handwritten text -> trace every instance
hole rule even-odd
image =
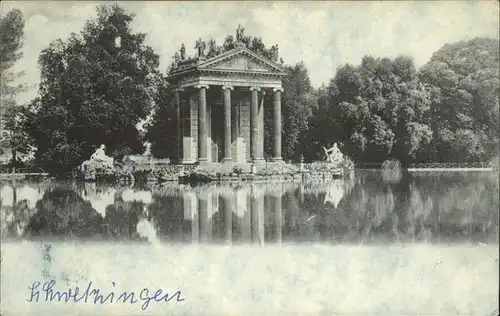
[[[70,288],[59,290],[53,289],[56,283],[55,279],[44,282],[40,289],[41,282],[36,281],[29,287],[30,293],[28,302],[72,302],[77,303],[81,302],[97,304],[130,303],[131,304],[142,303],[141,308],[144,312],[147,309],[151,301],[158,302],[181,302],[185,300],[181,295],[181,291],[176,291],[172,296],[160,289],[155,291],[151,291],[145,287],[138,295],[134,292],[116,292],[112,291],[108,293],[101,292],[99,288],[92,288],[92,281],[89,281],[85,291],[81,292],[79,287]],[[114,288],[116,286],[115,282],[111,282]]]

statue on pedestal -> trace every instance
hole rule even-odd
[[[100,163],[105,167],[113,168],[113,158],[106,155],[105,152],[105,146],[103,143],[95,152],[90,158],[91,163],[92,162],[96,162]]]
[[[83,174],[85,180],[95,180],[97,172],[98,170],[100,174],[110,174],[114,172],[114,158],[110,157],[105,154],[105,146],[103,143],[91,156],[89,160],[84,161],[80,166],[80,170]]]
[[[331,149],[326,149],[324,146],[323,148],[325,152],[327,159],[326,157],[327,162],[332,163],[338,164],[342,163],[344,159],[342,154],[337,146],[337,143],[334,143],[333,147],[329,148]]]

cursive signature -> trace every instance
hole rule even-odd
[[[154,293],[145,287],[138,295],[134,292],[116,292],[112,291],[108,293],[101,292],[99,288],[92,288],[92,281],[89,281],[85,291],[81,292],[79,287],[69,288],[58,290],[53,289],[56,283],[55,279],[44,282],[40,289],[41,281],[35,281],[32,285],[28,287],[30,291],[28,302],[72,302],[77,303],[82,301],[86,303],[101,304],[124,303],[137,304],[135,303],[142,302],[141,308],[144,312],[148,307],[151,301],[158,302],[181,302],[185,300],[181,295],[181,291],[177,291],[171,295],[158,288]],[[116,283],[112,282],[114,288]],[[43,293],[41,298],[40,293]]]

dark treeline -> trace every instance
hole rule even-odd
[[[282,100],[283,152],[284,159],[296,161],[302,156],[308,161],[323,159],[323,148],[338,142],[341,150],[356,162],[366,163],[397,159],[404,165],[422,162],[487,162],[498,156],[499,112],[499,39],[476,39],[445,45],[434,54],[428,63],[417,69],[411,56],[400,56],[395,58],[363,57],[358,65],[347,64],[338,68],[328,85],[315,89],[311,84],[307,68],[303,62],[292,65],[277,59],[277,46],[267,47],[260,38],[243,35],[242,40],[250,49],[280,63],[288,73],[283,82],[284,92]],[[23,151],[30,145],[36,147],[35,164],[51,172],[67,172],[82,163],[103,142],[107,148],[107,154],[119,159],[127,154],[143,153],[145,140],[152,143],[152,153],[157,157],[172,157],[175,146],[175,113],[172,88],[159,68],[159,57],[145,42],[147,34],[133,32],[130,26],[134,16],[116,4],[99,6],[96,19],[88,21],[79,34],[73,34],[66,41],[58,40],[49,44],[39,57],[41,75],[38,96],[14,116],[4,117],[7,122],[16,116],[14,133],[2,135],[2,143],[17,142],[16,150]],[[191,48],[206,47],[208,59],[233,48],[236,40],[229,34],[220,46],[214,39],[198,40]],[[151,112],[155,114],[142,133],[135,126]],[[22,33],[13,31],[12,36],[2,36],[2,46],[10,41],[18,43]],[[265,152],[271,154],[271,129],[265,129]],[[265,111],[266,124],[270,123],[273,111]],[[6,45],[17,52],[20,45]]]

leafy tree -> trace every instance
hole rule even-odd
[[[177,148],[177,115],[175,103],[175,94],[172,86],[167,83],[165,79],[163,79],[163,83],[160,87],[154,105],[154,115],[152,120],[146,127],[146,139],[152,144],[151,148],[151,152],[154,157],[161,158],[170,158],[176,155],[175,149]]]
[[[17,152],[27,153],[28,149],[28,139],[21,129],[23,120],[22,109],[16,102],[16,95],[24,88],[23,85],[14,84],[15,80],[20,77],[23,73],[15,73],[12,68],[19,59],[23,56],[22,49],[23,43],[25,22],[21,11],[17,9],[13,9],[6,14],[0,17],[0,45],[0,91],[1,103],[0,108],[1,112],[0,127],[0,147],[9,148],[12,150],[12,172],[15,172],[15,167],[17,160]]]
[[[436,136],[433,142],[433,151],[434,159],[438,161],[466,162],[473,161],[488,161],[491,157],[498,155],[499,129],[499,39],[478,38],[468,41],[463,41],[451,44],[447,44],[434,53],[430,61],[422,67],[419,74],[421,81],[429,87],[433,88],[437,97],[431,105],[431,126]]]
[[[152,107],[162,81],[158,70],[159,58],[150,47],[145,45],[146,34],[132,32],[131,26],[134,16],[116,4],[109,6],[104,5],[97,7],[97,19],[88,21],[79,35],[73,33],[67,41],[58,40],[52,43],[40,53],[39,62],[41,73],[41,79],[38,98],[32,102],[31,108],[38,115],[33,115],[29,131],[38,149],[36,156],[38,162],[50,172],[67,172],[88,158],[99,144],[105,144],[108,155],[119,158],[126,154],[144,152],[143,137],[135,126],[146,117]]]
[[[317,101],[317,95],[311,85],[307,69],[304,63],[300,62],[293,66],[284,66],[287,73],[283,80],[283,87],[284,91],[282,101],[282,117],[283,139],[282,154],[284,159],[289,159],[298,160],[303,153],[303,149],[301,144],[307,143],[307,139],[303,139],[308,129],[308,119],[311,114],[312,109],[316,107]]]
[[[432,139],[432,131],[428,125],[429,109],[433,94],[428,91],[419,83],[415,66],[411,57],[401,56],[394,59],[365,56],[359,66],[345,65],[340,67],[328,86],[321,89],[322,97],[309,122],[312,126],[308,138],[321,140],[324,146],[339,142],[343,151],[359,162],[381,162],[387,159],[396,158],[407,164],[413,161],[424,159],[423,155]],[[309,159],[319,159],[320,143],[309,147],[317,151],[308,153]]]

